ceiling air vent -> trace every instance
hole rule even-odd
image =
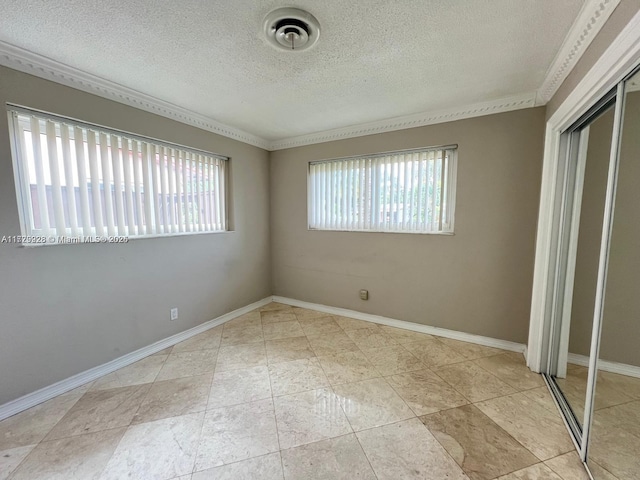
[[[320,30],[319,24],[316,18],[308,12],[294,8],[281,8],[272,12],[265,17],[264,28],[265,34],[270,44],[280,49],[291,51],[300,51],[308,49],[318,41]]]

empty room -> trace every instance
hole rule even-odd
[[[640,480],[640,87],[640,0],[290,0],[78,1],[2,0],[0,12],[0,333],[0,480],[539,480]]]

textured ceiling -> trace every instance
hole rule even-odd
[[[299,135],[432,110],[455,107],[536,91],[542,83],[547,71],[584,2],[580,0],[323,0],[265,1],[253,0],[3,0],[0,18],[0,40],[199,113],[270,140]],[[283,6],[294,6],[308,10],[321,22],[320,42],[308,51],[291,53],[273,49],[262,36],[262,20],[269,11]]]

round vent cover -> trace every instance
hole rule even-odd
[[[300,51],[308,49],[318,41],[320,32],[319,24],[316,18],[308,12],[294,8],[281,8],[268,14],[264,22],[264,29],[266,37],[270,44],[280,49],[291,51]]]

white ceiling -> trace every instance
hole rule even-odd
[[[321,1],[303,0],[179,0],[3,0],[0,27],[1,41],[194,112],[208,118],[272,141],[370,122],[503,99],[524,94],[534,94],[541,87],[583,5],[583,0],[327,0]],[[321,22],[320,42],[305,52],[287,52],[274,49],[263,37],[262,22],[267,13],[282,6],[294,6],[308,10]]]

